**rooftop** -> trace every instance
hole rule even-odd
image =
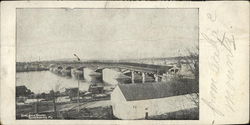
[[[198,84],[192,80],[187,80],[185,81],[180,81],[164,82],[166,83],[160,82],[149,83],[139,84],[118,84],[118,85],[124,96],[127,101],[145,100],[150,99],[163,98],[168,97],[181,95],[194,93],[199,91],[198,88]]]

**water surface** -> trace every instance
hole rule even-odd
[[[90,83],[87,82],[83,80],[79,80],[75,79],[71,77],[65,77],[57,75],[49,71],[38,71],[34,72],[17,72],[16,75],[16,86],[24,85],[33,92],[36,93],[40,93],[44,92],[46,93],[53,89],[54,90],[58,90],[62,92],[65,91],[65,88],[70,88],[77,87],[78,85],[78,81],[79,81],[80,89],[80,90],[84,91],[83,90],[87,91],[90,84]]]

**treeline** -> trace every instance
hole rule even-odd
[[[40,64],[34,63],[16,63],[16,72],[20,72],[35,71],[41,71],[48,70],[48,68]]]

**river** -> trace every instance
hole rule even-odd
[[[57,75],[49,71],[35,71],[33,72],[17,72],[16,75],[16,86],[19,86],[24,85],[33,92],[36,93],[43,93],[43,92],[47,93],[51,90],[57,90],[61,92],[65,92],[65,88],[70,88],[77,87],[78,85],[78,80],[71,77],[65,77]],[[90,83],[87,82],[83,80],[79,80],[80,86],[80,90],[85,91],[87,91],[90,84]]]

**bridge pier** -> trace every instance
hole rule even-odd
[[[143,71],[142,73],[142,83],[145,83],[146,79],[146,75]]]
[[[155,82],[158,82],[159,80],[159,78],[157,74],[154,74]]]
[[[73,68],[71,71],[71,76],[76,79],[80,79],[80,80],[84,79],[84,75],[83,72],[84,68],[82,67],[78,67],[80,68]]]
[[[135,83],[135,72],[133,71],[131,71],[131,82],[134,83]]]

